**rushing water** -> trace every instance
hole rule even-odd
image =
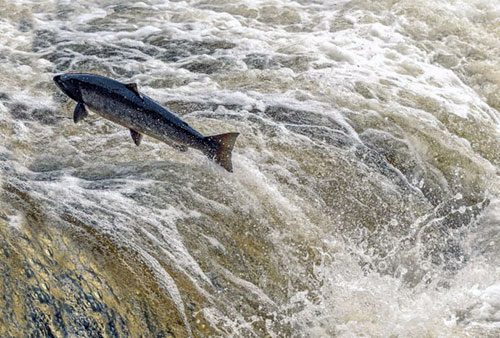
[[[57,1],[0,0],[0,336],[167,336],[418,337],[499,336],[500,327],[500,3],[492,0],[322,0],[308,1],[263,0],[147,1],[64,0]],[[233,157],[234,174],[227,173],[194,149],[184,154],[146,136],[140,147],[134,145],[127,130],[93,114],[76,126],[71,119],[74,103],[59,92],[51,77],[65,71],[95,72],[126,82],[138,82],[140,90],[178,114],[205,135],[240,131]]]

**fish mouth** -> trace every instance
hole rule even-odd
[[[60,74],[53,77],[53,80],[62,92],[71,98],[76,101],[79,101],[80,97],[80,93],[78,85],[76,84],[64,74]]]
[[[65,90],[62,79],[61,80],[61,75],[57,75],[53,77],[53,80],[60,89],[64,92],[65,92]]]

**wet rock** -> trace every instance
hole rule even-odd
[[[53,303],[53,300],[51,296],[40,288],[38,287],[34,287],[31,292],[31,298],[34,299],[39,300],[37,301],[41,304],[46,304]]]
[[[55,333],[51,327],[48,316],[40,309],[35,307],[28,313],[26,318],[28,325],[27,329],[31,336],[38,337],[45,337],[54,338],[56,337]]]
[[[25,273],[27,278],[31,278],[34,277],[34,274],[33,270],[28,266],[30,265],[26,265],[25,269]]]
[[[121,259],[116,260],[110,257],[109,265],[103,262],[109,258],[102,256],[102,244],[87,253],[85,248],[72,246],[70,251],[66,245],[80,237],[82,233],[69,235],[69,227],[62,233],[53,222],[48,226],[49,217],[36,206],[37,202],[19,187],[11,186],[8,190],[10,204],[20,210],[24,210],[27,226],[12,232],[5,222],[0,219],[0,244],[10,255],[1,255],[0,266],[0,289],[4,296],[0,298],[0,306],[2,317],[13,324],[5,328],[0,325],[0,330],[3,336],[57,337],[64,336],[93,337],[121,337],[142,335],[153,336],[161,335],[167,332],[174,332],[174,336],[187,336],[181,321],[176,318],[174,307],[160,295],[156,296],[150,293],[154,288],[149,287],[146,295],[140,295],[142,286],[137,285],[130,288],[129,292],[122,293],[122,288],[113,285],[113,280],[118,272]],[[149,297],[161,305],[168,314],[161,321],[158,316],[161,311],[152,311]],[[108,276],[103,275],[104,265],[115,271]],[[133,279],[129,270],[126,285],[130,285]],[[88,260],[99,260],[81,268]],[[5,202],[7,192],[4,189],[1,199]],[[99,272],[93,269],[96,263],[100,265]],[[89,236],[86,242],[92,241],[93,235]],[[73,219],[67,218],[67,222],[77,222]],[[111,254],[117,251],[113,249],[106,254]],[[174,318],[170,323],[166,318]]]

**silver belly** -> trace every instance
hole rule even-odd
[[[82,90],[82,98],[86,106],[92,111],[111,121],[130,129],[157,139],[174,147],[181,150],[186,150],[186,142],[178,138],[173,139],[170,135],[174,136],[178,133],[174,128],[160,119],[154,119],[150,116],[142,111],[118,101],[111,100],[104,96],[96,92]]]

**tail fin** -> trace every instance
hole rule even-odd
[[[210,147],[205,153],[209,157],[219,164],[225,169],[230,172],[233,172],[232,167],[231,154],[237,137],[240,133],[228,133],[224,134],[209,136],[205,138]]]

